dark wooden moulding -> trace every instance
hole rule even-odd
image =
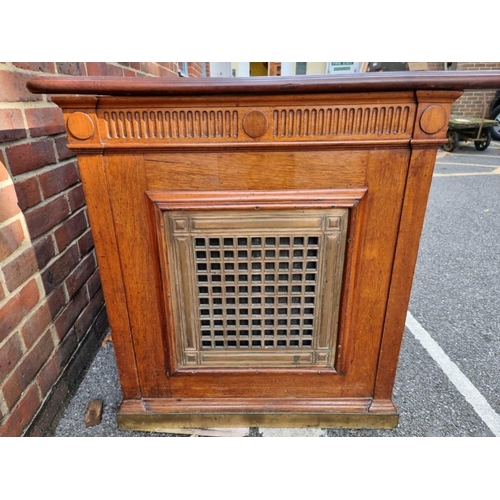
[[[216,79],[36,78],[27,83],[32,92],[70,95],[52,97],[64,113],[70,149],[77,153],[114,343],[124,399],[117,416],[120,428],[158,430],[174,427],[231,426],[395,427],[399,419],[392,392],[423,220],[437,149],[445,140],[451,104],[467,89],[500,87],[500,72],[421,73],[370,74],[353,77],[328,77]]]

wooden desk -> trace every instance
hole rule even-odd
[[[158,430],[179,426],[295,426],[394,427],[399,417],[391,397],[428,193],[438,146],[445,142],[451,104],[465,88],[500,87],[500,73],[420,73],[373,74],[348,77],[214,79],[38,78],[28,83],[32,92],[80,94],[53,98],[64,110],[70,148],[77,153],[112,331],[124,400],[117,416],[121,428]]]

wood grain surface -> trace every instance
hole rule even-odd
[[[437,146],[445,142],[451,106],[465,88],[500,87],[499,72],[418,72],[336,77],[165,80],[112,78],[36,78],[27,85],[32,91],[56,94],[94,94],[100,98],[71,95],[53,98],[64,110],[70,148],[77,152],[113,336],[124,399],[118,416],[121,427],[152,430],[180,427],[258,425],[386,427],[397,425],[397,412],[391,397]]]
[[[324,92],[336,93],[411,90],[460,90],[478,88],[489,88],[494,89],[500,87],[500,71],[464,71],[442,72],[418,71],[414,72],[367,73],[354,76],[344,76],[310,75],[306,77],[289,77],[261,78],[257,77],[239,78],[212,78],[164,79],[149,77],[138,78],[116,77],[55,77],[47,76],[32,78],[26,86],[32,93],[67,94],[121,95],[134,96],[171,95],[217,95],[237,93],[250,94],[290,94],[295,93],[314,94]]]

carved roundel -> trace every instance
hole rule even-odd
[[[74,112],[68,117],[67,124],[67,128],[71,135],[77,139],[85,140],[93,136],[95,131],[94,124],[90,116],[82,112]]]
[[[420,126],[423,131],[428,134],[434,134],[444,129],[447,125],[447,113],[441,106],[437,105],[432,105],[425,110],[422,114],[420,118]]]
[[[261,111],[255,110],[247,113],[243,118],[243,128],[246,134],[251,137],[256,138],[264,135],[268,128],[268,120],[266,115]]]

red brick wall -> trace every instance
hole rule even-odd
[[[201,77],[203,76],[202,69],[202,64],[204,64],[205,63],[197,62],[189,62],[188,65],[188,75],[191,77]]]
[[[452,113],[461,116],[478,117],[482,117],[484,112],[487,118],[491,108],[491,104],[499,89],[492,89],[490,90],[473,90],[465,91],[461,98],[456,101],[452,108]],[[476,70],[474,71],[495,70],[500,70],[500,62],[457,62],[457,70],[465,71]]]
[[[491,89],[489,90],[471,90],[465,91],[463,95],[452,105],[452,113],[459,116],[478,117],[482,117],[484,112],[487,118],[491,109],[492,102],[498,98],[500,89]],[[462,71],[477,71],[500,70],[500,62],[458,62],[452,66],[457,70]],[[444,63],[439,62],[428,63],[428,69],[432,71],[440,70],[444,70]]]
[[[19,436],[28,431],[33,435],[43,431],[32,423],[49,407],[59,405],[69,393],[72,385],[84,369],[89,357],[95,352],[107,327],[106,315],[91,233],[76,159],[67,148],[62,113],[45,95],[33,95],[25,89],[26,82],[35,75],[44,74],[140,77],[150,75],[162,77],[178,77],[178,63],[126,62],[117,63],[46,62],[42,63],[0,63],[0,436]],[[201,76],[202,63],[189,63],[189,76]]]
[[[444,70],[444,63],[442,62],[428,62],[428,70],[431,71],[439,71]]]
[[[281,62],[270,62],[269,65],[269,76],[280,76],[281,74]]]

